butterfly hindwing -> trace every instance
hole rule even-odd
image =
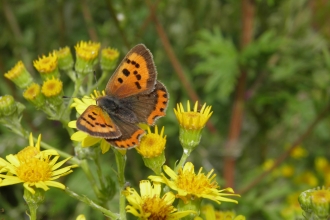
[[[138,94],[140,93],[143,94],[149,93],[154,90],[156,80],[157,72],[153,60],[151,52],[142,44],[138,44],[128,52],[128,53],[122,61],[108,82],[105,90],[107,95],[112,95],[117,97],[122,98]]]
[[[168,102],[169,98],[168,93],[164,85],[157,80],[154,91],[148,94],[138,95],[126,98],[121,101],[127,106],[125,107],[129,108],[136,115],[139,123],[145,123],[149,125],[154,125],[155,121],[160,117],[165,116]]]
[[[90,105],[80,116],[77,120],[76,125],[78,130],[84,131],[85,132],[92,136],[96,137],[107,138],[116,138],[120,136],[121,136],[121,132],[116,124],[114,124],[109,115],[105,112],[103,110],[101,107],[94,105]]]
[[[128,149],[132,148],[136,146],[140,143],[140,139],[144,134],[146,132],[135,124],[125,122],[121,120],[114,119],[114,121],[118,126],[122,134],[120,137],[112,139],[106,139],[111,145],[121,149]]]

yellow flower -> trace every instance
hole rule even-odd
[[[59,78],[58,66],[58,62],[56,53],[54,51],[53,53],[49,53],[49,55],[47,56],[43,55],[42,57],[37,60],[33,61],[34,66],[40,74],[43,79],[44,80],[48,78],[53,78],[51,77]]]
[[[85,75],[93,71],[93,67],[96,63],[99,52],[100,47],[100,43],[95,43],[90,41],[88,42],[81,41],[75,46],[76,54],[76,58],[75,69],[79,75],[80,74]]]
[[[41,91],[42,93],[47,99],[49,101],[53,104],[55,105],[59,105],[62,104],[63,100],[62,95],[63,97],[63,84],[61,80],[57,78],[51,77],[53,78],[49,78],[43,83]]]
[[[172,204],[175,199],[174,193],[170,192],[165,193],[161,198],[161,183],[154,183],[152,187],[151,182],[144,180],[140,182],[140,191],[141,195],[138,194],[134,188],[127,187],[124,193],[129,204],[131,204],[126,206],[127,212],[132,214],[143,220],[158,220],[156,219],[171,220],[180,219],[192,213],[192,211],[187,211],[177,212],[177,210]]]
[[[292,177],[294,173],[294,171],[295,171],[293,166],[285,164],[282,166],[281,167],[281,171],[283,176],[289,178],[287,177]]]
[[[94,145],[97,143],[101,142],[100,145],[103,154],[109,150],[110,148],[110,144],[103,138],[101,138],[93,137],[86,133],[81,131],[77,131],[71,136],[71,140],[81,142],[83,148],[84,147],[89,147]],[[92,105],[96,105],[96,98],[105,95],[104,91],[101,92],[94,90],[94,94],[92,94],[89,96],[85,96],[81,99],[75,98],[74,97],[72,105],[69,107],[75,107],[78,114],[80,115],[86,110],[88,106]],[[71,128],[77,128],[76,125],[76,120],[72,121],[70,121],[68,125]]]
[[[232,188],[228,188],[220,190],[218,185],[215,180],[216,174],[212,175],[213,169],[206,175],[202,172],[202,166],[196,175],[194,171],[194,166],[191,162],[187,162],[184,167],[179,169],[178,174],[175,173],[172,169],[165,165],[163,167],[164,172],[171,178],[167,178],[163,173],[161,176],[148,176],[152,181],[164,183],[177,192],[176,197],[181,198],[185,202],[194,198],[195,197],[200,198],[204,198],[212,200],[220,204],[220,201],[239,203],[235,200],[224,197],[227,196],[240,196],[237,194],[233,194],[234,192]],[[222,193],[224,192],[230,192],[228,193]]]
[[[308,219],[328,219],[330,215],[330,190],[325,188],[326,187],[318,187],[318,188],[306,190],[300,194],[298,199],[301,207],[305,212],[304,216]],[[309,217],[313,217],[314,218],[309,218]]]
[[[77,216],[76,220],[86,220],[86,217],[82,214],[81,214]]]
[[[189,99],[187,102],[187,111],[185,111],[183,106],[182,103],[177,104],[177,109],[174,109],[175,114],[180,124],[180,126],[186,129],[193,130],[199,130],[203,128],[208,120],[211,116],[213,112],[211,112],[211,106],[206,106],[206,103],[203,105],[200,111],[198,111],[198,101],[195,103],[193,111],[192,109],[191,111]]]
[[[11,70],[4,74],[5,77],[10,80],[14,82],[18,87],[23,88],[25,88],[30,85],[29,84],[33,82],[33,79],[30,74],[26,69],[22,61],[19,61]]]
[[[109,71],[113,70],[116,65],[117,59],[118,61],[119,54],[118,50],[110,48],[106,48],[101,51],[101,69],[104,71]]]
[[[141,138],[141,140],[140,144],[136,149],[140,155],[141,154],[144,158],[153,158],[159,156],[163,153],[165,149],[166,139],[166,134],[164,137],[164,128],[163,126],[159,135],[158,131],[158,128],[156,124],[154,133],[151,132],[150,127],[148,127],[148,133]]]
[[[54,78],[50,79],[47,79],[43,84],[41,91],[47,98],[52,97],[59,96],[57,95],[61,94],[63,88],[63,84],[61,80]]]
[[[306,171],[304,172],[299,176],[295,179],[295,182],[299,184],[307,184],[312,187],[314,187],[318,185],[318,180],[314,173],[313,173],[309,171]]]
[[[30,102],[38,107],[42,107],[43,106],[45,102],[45,98],[41,92],[40,85],[36,83],[33,83],[24,91],[23,96],[26,99]]]
[[[178,121],[180,125],[180,130],[179,139],[181,144],[184,149],[192,151],[199,143],[201,138],[201,132],[206,123],[211,116],[213,112],[211,112],[211,106],[206,106],[206,102],[202,107],[200,111],[198,111],[198,102],[195,103],[193,111],[192,109],[191,111],[189,99],[187,102],[187,111],[184,110],[182,103],[177,104],[177,107],[174,112]]]
[[[66,70],[64,71],[71,70],[72,68],[74,63],[70,49],[68,46],[65,47],[55,51],[56,54],[58,58],[58,65],[61,70]]]
[[[57,161],[59,158],[58,154],[56,150],[50,150],[40,151],[41,134],[39,135],[38,140],[35,146],[34,146],[32,134],[30,134],[29,142],[29,146],[25,148],[16,155],[11,154],[6,156],[7,161],[0,157],[0,173],[6,172],[8,174],[0,174],[0,177],[2,180],[0,183],[0,187],[19,183],[23,183],[24,188],[33,194],[35,193],[34,187],[42,189],[46,191],[50,188],[47,186],[50,186],[65,189],[65,185],[61,183],[54,181],[55,180],[62,176],[68,175],[69,173],[74,172],[70,169],[77,167],[77,165],[72,165],[59,169],[64,163],[70,159],[70,157],[62,161],[58,162]]]
[[[296,146],[290,154],[291,157],[297,159],[302,158],[307,156],[308,154],[307,150],[305,149],[301,146],[297,146],[297,148]]]
[[[165,162],[166,160],[164,152],[166,141],[166,134],[164,137],[164,126],[162,129],[159,135],[158,131],[158,127],[156,124],[155,128],[155,132],[153,134],[151,131],[149,126],[148,129],[148,133],[141,138],[141,140],[140,145],[135,149],[139,152],[138,153],[142,155],[145,165],[151,169],[157,174],[161,174],[161,168]]]
[[[75,46],[76,54],[77,56],[85,60],[94,60],[98,55],[100,47],[100,43],[95,43],[90,41],[88,42],[80,41],[82,42],[77,42],[79,43]]]

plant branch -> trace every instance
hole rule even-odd
[[[231,152],[233,148],[237,147],[243,120],[245,99],[245,88],[247,77],[247,70],[242,67],[241,72],[236,89],[236,94],[235,99],[233,105],[232,114],[230,124],[227,144],[225,146],[225,151],[227,152]],[[243,48],[247,46],[251,42],[253,33],[253,22],[254,18],[255,8],[254,4],[252,0],[242,0],[242,30],[241,47]],[[224,176],[226,183],[227,187],[234,187],[235,166],[235,162],[236,158],[233,154],[228,153],[224,160]]]
[[[281,155],[277,158],[273,165],[269,170],[265,171],[256,178],[250,183],[246,186],[238,191],[238,194],[243,194],[250,190],[251,188],[255,187],[258,183],[262,181],[264,177],[268,175],[270,173],[282,163],[291,153],[294,149],[298,146],[309,136],[320,121],[327,116],[330,110],[330,105],[328,105],[324,110],[319,113],[319,114],[314,120],[307,128],[305,132],[295,140],[287,150]]]

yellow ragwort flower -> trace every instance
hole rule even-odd
[[[109,71],[113,70],[116,66],[117,61],[119,57],[119,53],[118,50],[110,48],[103,48],[101,52],[101,60],[100,65],[101,63],[101,69],[104,71]]]
[[[30,74],[26,69],[22,61],[19,61],[11,70],[4,74],[5,77],[10,80],[14,82],[18,87],[22,88],[26,88],[29,84],[33,82],[33,79]]]
[[[36,83],[32,83],[24,92],[23,95],[24,98],[30,102],[38,107],[42,107],[43,106],[45,102],[45,98],[41,92],[41,90],[40,85]]]
[[[87,42],[83,41],[81,41],[75,46],[76,54],[77,56],[83,59],[88,61],[89,60],[94,60],[98,55],[100,47],[100,43],[90,42],[92,41]]]
[[[95,43],[90,41],[88,42],[81,41],[75,46],[76,54],[76,58],[75,69],[77,73],[81,75],[85,75],[92,72],[95,64],[97,63],[97,59],[99,52],[100,47],[100,43]]]
[[[78,131],[71,135],[71,140],[81,142],[83,148],[84,147],[89,147],[94,145],[97,143],[101,142],[100,146],[103,154],[104,153],[106,152],[110,149],[110,145],[104,138],[100,138],[91,136],[85,132],[82,131]],[[77,112],[80,116],[90,105],[96,105],[96,98],[106,95],[104,91],[101,92],[94,90],[94,94],[92,94],[89,96],[85,96],[81,99],[75,98],[74,97],[72,105],[69,107],[75,107]],[[77,128],[76,125],[76,120],[72,121],[70,121],[68,125],[71,128]]]
[[[52,77],[45,80],[42,86],[41,92],[46,98],[49,102],[55,105],[59,105],[63,103],[63,84],[61,80],[57,78]]]
[[[136,149],[140,155],[141,154],[144,158],[153,158],[159,156],[163,153],[165,149],[166,139],[166,134],[164,137],[164,127],[162,127],[162,129],[160,133],[158,133],[158,127],[156,124],[154,133],[151,132],[150,127],[148,127],[148,133],[141,138],[140,144]]]
[[[298,184],[306,184],[312,187],[314,187],[318,185],[318,179],[314,173],[310,171],[304,171],[303,173],[296,178],[295,179],[294,181]]]
[[[162,129],[159,135],[158,131],[158,127],[156,124],[155,128],[155,132],[153,134],[151,131],[149,126],[148,129],[148,133],[141,138],[140,144],[136,149],[141,156],[142,154],[143,160],[144,162],[147,167],[153,170],[156,174],[160,174],[161,172],[161,168],[164,164],[166,160],[164,152],[165,148],[166,140],[166,134],[164,137],[164,126]]]
[[[180,219],[194,212],[188,210],[188,211],[177,212],[177,209],[172,205],[175,199],[174,193],[170,192],[165,193],[161,198],[161,183],[154,183],[152,187],[151,182],[144,180],[140,182],[140,191],[141,195],[138,194],[134,188],[127,187],[124,193],[129,204],[126,207],[127,212],[132,214],[140,219],[145,220],[156,220],[160,219],[167,220],[171,220]]]
[[[60,48],[60,49],[55,51],[56,54],[58,58],[58,67],[62,70],[66,70],[64,71],[71,70],[73,67],[74,63],[70,49],[67,45],[66,47]]]
[[[53,97],[55,97],[61,95],[63,89],[63,85],[62,81],[56,78],[50,78],[43,82],[41,91],[44,96],[48,98]]]
[[[206,102],[202,107],[199,112],[198,109],[198,101],[195,102],[194,108],[195,109],[191,110],[189,99],[187,102],[187,110],[185,111],[183,106],[182,103],[177,104],[177,108],[174,111],[178,121],[179,121],[180,126],[186,129],[193,130],[201,130],[205,125],[208,120],[211,116],[213,112],[211,112],[211,106],[206,106]]]
[[[5,174],[0,174],[0,178],[3,180],[0,183],[0,187],[19,183],[23,183],[24,188],[33,194],[35,193],[34,187],[42,189],[46,191],[50,188],[47,186],[50,186],[65,189],[65,185],[61,183],[54,181],[62,176],[68,175],[69,173],[74,172],[70,169],[77,167],[77,165],[72,165],[59,169],[64,163],[68,161],[71,157],[59,162],[56,162],[59,158],[58,154],[56,150],[50,150],[40,151],[41,134],[39,136],[36,145],[34,145],[33,140],[32,134],[30,134],[29,142],[29,146],[25,148],[16,155],[11,154],[6,156],[7,161],[0,157],[0,173],[7,173]]]
[[[295,147],[290,154],[291,157],[295,159],[298,159],[306,157],[308,154],[307,150],[301,146],[300,145],[296,147]]]
[[[33,61],[34,66],[40,74],[43,79],[44,80],[48,78],[53,78],[51,77],[59,78],[58,65],[58,61],[57,56],[55,52],[51,53],[50,52],[48,56],[43,55],[42,57],[37,60]]]
[[[168,179],[162,172],[161,176],[148,176],[152,181],[164,183],[172,189],[178,192],[177,193],[176,197],[181,198],[185,202],[194,198],[195,197],[200,198],[204,198],[212,200],[220,204],[220,201],[238,203],[237,201],[232,199],[226,198],[226,196],[240,196],[237,194],[233,194],[234,192],[232,188],[228,188],[220,190],[218,185],[215,180],[216,174],[212,174],[214,170],[213,169],[207,174],[202,173],[202,166],[197,174],[195,175],[194,166],[191,162],[187,162],[184,167],[179,169],[177,174],[170,168],[164,164],[163,168],[164,172],[170,177]],[[224,192],[230,192],[228,193],[222,193]]]
[[[211,106],[206,106],[206,104],[203,105],[200,111],[198,111],[198,102],[195,103],[193,111],[192,109],[191,111],[189,99],[187,102],[187,111],[184,110],[182,103],[177,104],[177,108],[174,111],[178,121],[180,125],[180,130],[179,139],[182,146],[185,150],[191,151],[199,144],[201,137],[201,132],[206,123],[212,114],[211,110]]]
[[[304,215],[306,219],[328,219],[330,215],[330,192],[329,188],[327,189],[324,187],[318,187],[316,188],[307,190],[301,193],[298,198],[301,208],[305,211]]]

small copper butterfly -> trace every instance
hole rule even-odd
[[[85,132],[92,136],[97,137],[104,138],[113,146],[123,149],[133,148],[139,144],[141,136],[146,132],[137,125],[139,123],[145,123],[149,125],[154,125],[156,120],[161,117],[165,116],[167,105],[169,100],[169,96],[165,86],[160,82],[156,80],[157,73],[151,52],[142,44],[138,44],[129,51],[107,83],[105,90],[106,95],[96,99],[97,105],[91,105],[81,114],[76,123],[77,129]]]

